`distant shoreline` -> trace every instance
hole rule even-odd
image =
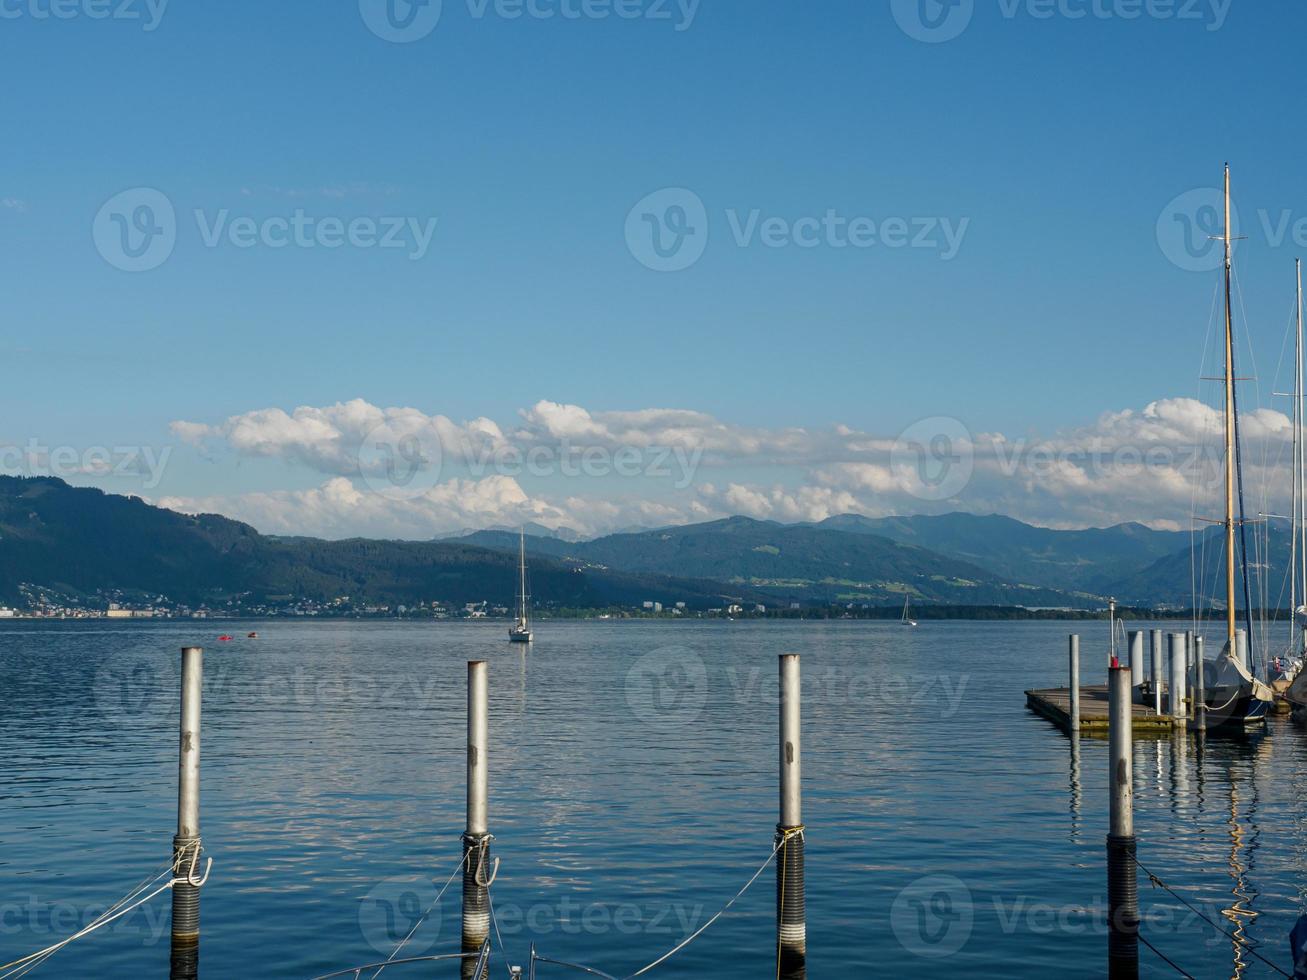
[[[594,621],[613,622],[744,622],[767,621],[798,622],[836,622],[847,621],[896,622],[902,615],[898,607],[852,610],[783,610],[725,615],[702,615],[691,611],[680,615],[609,611],[537,612],[535,619],[537,623]],[[233,613],[201,617],[167,616],[111,618],[97,615],[77,616],[42,616],[20,615],[0,618],[0,630],[8,623],[70,622],[103,624],[198,623],[257,622],[268,623],[318,621],[334,622],[476,623],[491,626],[503,626],[512,622],[512,617],[444,617],[374,614],[332,615],[281,615]],[[923,606],[912,609],[917,622],[944,621],[1063,621],[1067,622],[1108,621],[1108,610],[1030,609],[1015,607]],[[1194,612],[1187,610],[1157,610],[1118,607],[1115,618],[1124,621],[1192,621]],[[1274,622],[1290,620],[1289,610],[1255,611],[1255,618]],[[1201,616],[1205,620],[1223,618],[1224,612],[1210,609]]]

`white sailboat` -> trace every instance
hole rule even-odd
[[[905,596],[905,602],[901,619],[901,625],[909,627],[916,627],[918,624],[916,620],[911,618],[910,613],[910,597]]]
[[[1211,727],[1245,727],[1263,723],[1274,698],[1270,687],[1255,676],[1256,657],[1252,655],[1251,605],[1246,549],[1242,552],[1240,564],[1248,629],[1240,632],[1237,626],[1235,525],[1243,532],[1241,479],[1239,475],[1237,394],[1235,377],[1232,302],[1232,242],[1230,172],[1227,164],[1224,177],[1225,226],[1222,238],[1224,247],[1224,479],[1225,514],[1223,519],[1226,581],[1226,641],[1214,662],[1203,664],[1208,722]],[[1236,519],[1236,491],[1240,502],[1240,517]]]
[[[510,641],[516,643],[530,643],[532,639],[529,617],[530,607],[530,597],[527,589],[524,528],[520,533],[519,562],[519,586],[517,594],[515,621],[509,632]]]

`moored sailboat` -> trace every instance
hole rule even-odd
[[[1208,727],[1244,728],[1262,724],[1274,699],[1270,687],[1256,676],[1256,659],[1251,648],[1255,634],[1251,627],[1251,603],[1243,506],[1242,475],[1239,463],[1238,406],[1234,361],[1232,297],[1232,236],[1229,168],[1227,164],[1224,176],[1225,224],[1222,238],[1224,250],[1224,520],[1220,522],[1224,530],[1226,594],[1225,599],[1226,641],[1215,660],[1201,665],[1203,670]],[[1236,554],[1238,554],[1244,597],[1245,631],[1238,630],[1236,596]],[[1235,525],[1240,527],[1240,537],[1245,547],[1235,551]],[[1236,493],[1240,513],[1236,519]]]
[[[910,597],[905,596],[905,602],[901,618],[901,625],[911,627],[915,627],[918,625],[917,621],[910,616]]]
[[[524,528],[520,533],[519,562],[519,586],[517,595],[514,625],[510,628],[509,635],[510,641],[516,643],[530,643],[532,639],[532,632],[530,626],[530,598],[527,588]]]

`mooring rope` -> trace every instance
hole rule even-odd
[[[398,944],[385,962],[376,971],[372,976],[371,980],[375,980],[382,972],[399,954],[430,915],[439,903],[444,894],[457,875],[461,873],[471,854],[469,849],[460,860],[437,894],[433,901],[403,939]]]
[[[1132,855],[1132,859],[1139,869],[1144,872],[1153,886],[1161,888],[1215,929],[1234,941],[1275,971],[1291,980],[1293,976],[1271,961],[1257,952],[1257,946],[1234,933],[1229,932],[1178,893],[1143,865]]]
[[[785,832],[777,841],[768,857],[753,875],[737,893],[713,916],[705,924],[666,953],[646,966],[629,975],[623,980],[633,980],[658,966],[687,946],[696,939],[711,926],[734,905],[737,900],[751,887],[776,857],[783,845],[794,836],[803,837],[804,828],[800,827]]]
[[[194,875],[198,862],[200,848],[197,841],[189,872],[179,878],[184,853],[168,863],[158,873],[145,879],[85,927],[51,946],[0,966],[0,980],[23,977],[69,944],[130,913],[181,882],[187,882],[200,888],[206,880],[213,861],[210,857],[204,877],[196,881]],[[142,898],[143,893],[162,878],[168,874],[172,875],[167,882]]]
[[[510,980],[518,976],[512,968],[502,937],[495,912],[492,892],[488,888],[487,893],[487,901],[491,921],[500,952],[504,960],[504,964]]]
[[[1149,942],[1141,933],[1136,936],[1144,945],[1187,980],[1196,980],[1196,978],[1183,969]]]
[[[740,889],[702,926],[660,957],[621,980],[634,980],[665,962],[699,937],[732,907],[756,881],[773,861],[783,845],[794,837],[803,837],[804,827],[796,827],[782,833],[765,861]],[[609,975],[588,967],[549,959],[538,955],[533,948],[531,952],[533,960],[550,962],[583,970],[597,976],[608,977]]]

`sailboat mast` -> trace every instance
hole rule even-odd
[[[1232,244],[1230,182],[1230,169],[1227,163],[1224,176],[1224,200],[1225,220],[1223,240],[1224,248],[1225,362],[1224,378],[1225,392],[1225,493],[1226,499],[1225,522],[1227,629],[1231,652],[1233,652],[1236,632],[1234,511],[1235,499],[1234,469],[1235,461],[1235,431],[1232,306],[1231,302]]]
[[[520,549],[519,560],[520,580],[519,603],[519,622],[525,627],[527,620],[527,605],[525,575],[526,573],[525,558],[524,527],[520,532]]]
[[[1307,551],[1300,556],[1299,550],[1299,535],[1302,525],[1303,463],[1302,433],[1303,413],[1302,391],[1303,375],[1303,350],[1302,275],[1301,258],[1296,263],[1296,301],[1295,374],[1293,425],[1293,463],[1291,509],[1290,622],[1290,652],[1297,649],[1297,631],[1296,610],[1298,606],[1299,568],[1300,557],[1307,569]],[[1307,583],[1302,597],[1307,601]]]
[[[1295,580],[1300,586],[1298,594],[1307,604],[1307,503],[1304,499],[1307,488],[1304,463],[1307,455],[1303,442],[1304,404],[1303,298],[1302,293],[1302,262],[1300,258],[1296,261],[1297,279],[1295,414],[1295,465],[1296,497],[1291,530],[1299,563],[1292,571],[1302,577]],[[1291,609],[1292,638],[1291,649],[1298,647],[1296,611],[1296,602]]]

